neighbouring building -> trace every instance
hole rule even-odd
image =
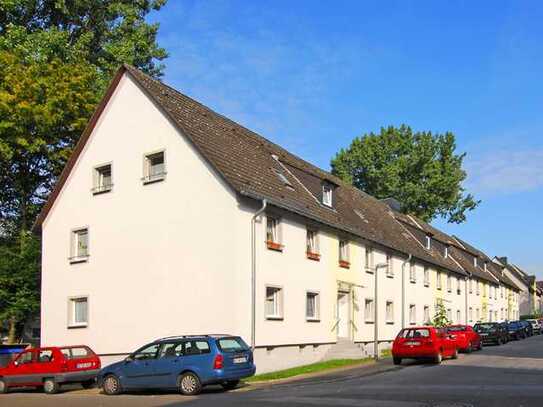
[[[498,321],[518,316],[518,283],[476,248],[400,211],[398,201],[377,200],[190,98],[128,66],[121,67],[82,136],[35,226],[43,235],[41,336],[42,344],[88,344],[103,357],[104,364],[120,358],[146,342],[169,335],[201,333],[228,333],[240,335],[254,347],[259,372],[273,370],[339,356],[362,357],[387,348],[402,327],[427,323],[433,317],[437,303],[443,303],[452,322]]]

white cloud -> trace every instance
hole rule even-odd
[[[511,147],[498,150],[486,152],[479,156],[471,159],[466,162],[466,166],[468,174],[467,186],[470,191],[484,195],[500,195],[521,192],[532,191],[543,187],[543,148],[525,149],[519,150]]]

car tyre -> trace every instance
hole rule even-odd
[[[393,364],[396,365],[400,365],[402,361],[402,358],[397,357],[393,357]]]
[[[114,375],[109,375],[104,378],[102,386],[104,393],[108,395],[117,395],[121,393],[122,391],[121,385],[119,379]]]
[[[468,354],[472,352],[473,350],[473,346],[472,342],[469,342],[469,343],[465,351]]]
[[[434,361],[434,363],[437,364],[441,364],[441,363],[443,359],[442,353],[440,352],[435,356]]]
[[[459,348],[455,348],[453,355],[452,354],[452,359],[458,359],[459,354],[458,349]]]
[[[96,385],[96,381],[94,380],[88,380],[80,383],[84,389],[90,389],[94,387]]]
[[[195,373],[191,372],[186,372],[180,376],[178,383],[179,391],[184,395],[190,396],[199,394],[202,390],[202,386],[201,382],[199,378]]]
[[[221,386],[226,390],[231,390],[235,389],[238,385],[240,381],[241,380],[232,380],[228,381],[221,383]]]
[[[59,392],[60,386],[54,379],[50,378],[43,380],[43,389],[46,394],[55,394]]]
[[[3,394],[8,393],[8,386],[4,379],[0,379],[0,394]]]

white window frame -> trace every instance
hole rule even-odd
[[[472,294],[473,292],[473,279],[470,278],[469,281],[469,294]]]
[[[284,316],[283,317],[284,307],[283,309],[284,301],[284,291],[282,286],[270,285],[265,285],[265,297],[264,308],[265,318],[268,320],[283,320]],[[274,290],[272,295],[274,299],[274,313],[272,314],[268,313],[268,306],[267,308],[268,300],[268,289]]]
[[[424,318],[423,324],[427,324],[431,322],[430,310],[430,306],[428,305],[424,305],[423,312],[423,320]]]
[[[456,314],[456,316],[457,320],[456,318],[456,323],[460,323],[461,321],[461,312],[458,308]]]
[[[311,228],[307,228],[306,231],[306,254],[320,255],[319,240],[319,234],[317,230]]]
[[[409,274],[411,283],[416,283],[417,279],[416,274],[416,266],[415,262],[411,261],[410,264]]]
[[[436,273],[436,289],[438,290],[442,290],[442,273],[438,271]]]
[[[282,240],[282,223],[280,218],[272,215],[266,215],[265,234],[265,241],[268,248],[269,249],[278,251],[282,251],[283,247]]]
[[[109,192],[113,189],[113,166],[111,162],[98,165],[93,168],[93,186],[92,190],[93,195],[96,195]],[[107,185],[104,180],[104,170],[109,167],[110,177],[110,181]]]
[[[424,269],[424,285],[425,287],[429,287],[430,285],[430,271],[429,267],[425,266]]]
[[[155,151],[149,152],[144,154],[143,159],[143,175],[142,179],[143,184],[148,184],[157,182],[165,180],[167,172],[166,169],[167,168],[166,151],[165,149],[161,149]],[[151,172],[152,167],[151,162],[154,157],[162,154],[163,162],[163,168],[162,172],[154,174]]]
[[[346,262],[348,267],[350,264],[350,257],[349,240],[343,239],[339,239],[338,242],[339,258],[339,262]]]
[[[306,321],[312,322],[316,322],[320,321],[320,293],[317,291],[311,290],[313,291],[307,291],[306,294]],[[315,313],[313,316],[307,314],[308,307],[308,303],[310,296],[314,298],[315,303],[314,307]]]
[[[392,278],[394,277],[393,256],[387,253],[386,256],[386,276],[390,278]]]
[[[77,263],[84,262],[88,261],[90,254],[90,236],[89,229],[86,225],[85,227],[81,227],[72,229],[70,235],[70,252],[69,259],[70,263]],[[81,237],[80,237],[82,232],[86,232],[87,239],[86,252],[84,253],[79,251],[79,245]]]
[[[430,235],[426,235],[426,242],[425,246],[427,250],[430,250],[431,248],[431,237]]]
[[[325,206],[332,207],[333,205],[333,189],[330,185],[326,184],[322,184],[322,202]]]
[[[88,327],[89,323],[89,295],[82,295],[80,296],[73,296],[68,298],[68,325],[67,323],[68,328],[84,328]],[[81,302],[86,302],[86,321],[75,321],[76,313],[76,303]]]
[[[364,302],[364,317],[365,323],[374,323],[375,311],[375,303],[373,298],[366,298]]]
[[[447,274],[447,292],[451,293],[452,291],[452,276],[449,274]]]
[[[461,287],[461,280],[459,278],[455,277],[456,283],[456,288],[457,286],[456,292],[457,290],[457,295],[461,295],[462,292]]]
[[[411,325],[415,325],[416,323],[416,305],[414,304],[410,304],[409,307],[409,320]]]
[[[474,256],[473,261],[473,265],[474,267],[478,267],[478,260],[476,256]]]
[[[394,324],[394,301],[392,300],[387,300],[385,304],[385,318],[386,324]]]
[[[446,260],[449,256],[449,250],[448,246],[445,246],[444,253],[444,258],[446,258]]]
[[[365,249],[365,272],[373,274],[374,270],[374,249],[370,246],[366,246]]]
[[[469,322],[473,322],[473,308],[471,307],[469,307]]]
[[[446,313],[447,319],[450,321],[452,321],[452,310],[451,308],[447,308]]]
[[[476,282],[476,295],[479,296],[480,294],[480,283],[478,279]]]

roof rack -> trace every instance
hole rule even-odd
[[[162,337],[155,340],[155,341],[159,341],[171,339],[179,339],[201,337],[218,337],[233,336],[229,334],[193,334],[191,335],[175,335],[166,337]]]

